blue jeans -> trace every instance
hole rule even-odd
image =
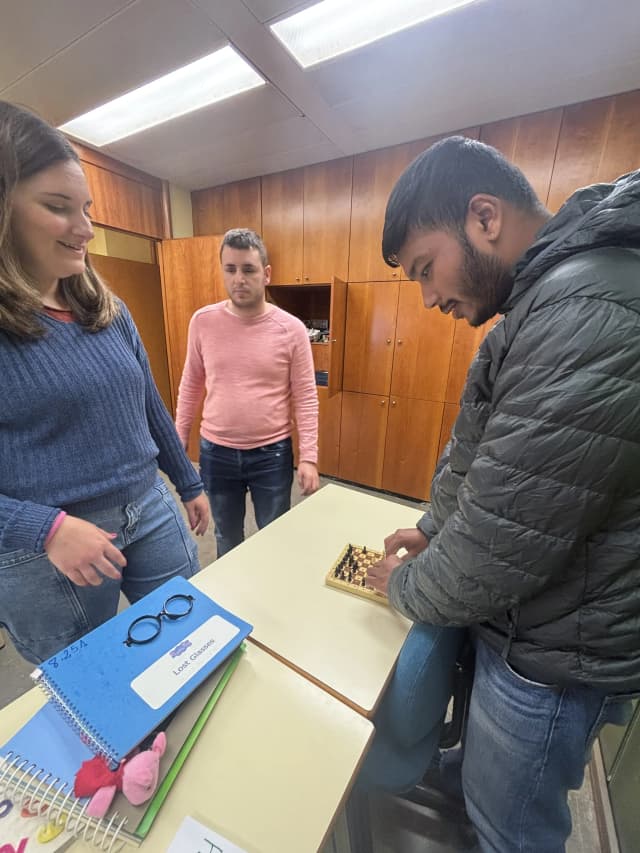
[[[594,739],[604,723],[625,724],[631,717],[630,696],[608,696],[602,691],[584,686],[558,688],[531,681],[513,671],[504,660],[480,639],[477,643],[475,673],[462,764],[462,783],[467,811],[476,831],[482,853],[564,853],[566,840],[571,832],[571,819],[567,799],[569,789],[580,789]]]
[[[452,689],[454,667],[465,633],[463,629],[438,627],[417,623],[412,626],[401,649],[392,679],[374,716],[375,736],[357,779],[357,785],[362,790],[376,790],[399,792],[410,790],[422,778],[437,748]]]
[[[244,524],[246,504],[246,492],[250,491],[258,528],[262,528],[290,509],[293,474],[293,459],[291,438],[253,449],[241,450],[215,444],[201,437],[200,444],[200,473],[209,500],[214,521],[218,557],[222,556],[244,540]]]
[[[126,556],[127,564],[123,571],[121,581],[105,578],[100,586],[77,587],[51,564],[46,555],[23,550],[0,552],[0,623],[9,633],[17,649],[25,659],[37,664],[46,659],[116,614],[121,590],[131,603],[136,601],[173,576],[191,577],[199,568],[196,545],[171,494],[163,480],[159,476],[154,487],[136,502],[79,516],[107,531],[118,533],[113,543]]]

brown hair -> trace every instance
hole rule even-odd
[[[37,338],[45,332],[38,315],[42,310],[42,302],[39,291],[23,267],[14,244],[11,225],[13,191],[19,182],[36,174],[59,162],[72,160],[79,163],[78,155],[63,134],[30,111],[0,100],[0,329],[19,338]],[[118,302],[91,266],[87,256],[84,273],[60,279],[60,289],[76,320],[90,331],[97,331],[109,325],[119,311]]]

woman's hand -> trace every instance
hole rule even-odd
[[[48,558],[57,569],[77,586],[99,586],[106,576],[118,580],[122,577],[120,569],[126,567],[126,559],[120,550],[115,547],[111,541],[117,534],[107,532],[87,521],[67,514],[45,548]]]
[[[196,535],[203,536],[209,525],[210,515],[210,511],[208,499],[204,493],[189,501],[183,503],[188,517],[190,528]]]

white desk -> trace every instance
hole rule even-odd
[[[382,550],[384,538],[398,527],[413,527],[422,514],[420,510],[330,483],[195,576],[192,582],[222,605],[250,622],[254,627],[251,639],[367,716],[372,715],[390,676],[410,623],[390,608],[324,585],[325,576],[348,542]]]
[[[185,815],[189,815],[251,853],[313,853],[320,848],[349,789],[374,729],[370,722],[253,644],[247,649],[182,770],[141,848],[142,853],[161,853],[166,850]],[[44,702],[44,694],[35,688],[0,711],[0,743],[4,743]],[[78,840],[69,849],[75,853],[88,853],[96,848]]]

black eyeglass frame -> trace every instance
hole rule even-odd
[[[165,601],[162,610],[156,615],[149,614],[138,617],[130,624],[124,644],[128,646],[137,645],[143,645],[152,641],[160,634],[162,626],[162,616],[171,621],[183,618],[190,614],[194,605],[194,595],[178,593],[171,596]],[[156,631],[149,637],[142,639],[136,639],[131,635],[136,625],[149,620],[156,622]],[[184,612],[176,613],[170,613],[167,609],[171,602],[184,601],[188,606]]]

